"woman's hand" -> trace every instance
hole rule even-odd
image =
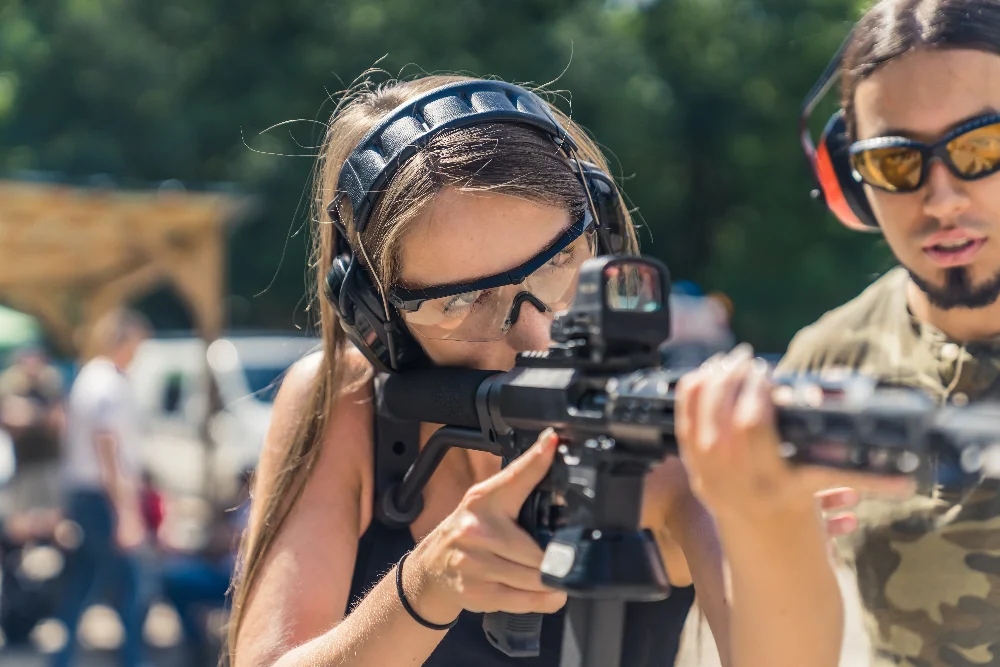
[[[544,553],[531,536],[518,525],[517,518],[526,499],[549,471],[558,442],[556,434],[548,428],[531,448],[496,475],[474,486],[468,491],[457,509],[425,538],[404,565],[404,589],[410,602],[418,613],[430,622],[447,623],[454,619],[463,609],[476,612],[551,613],[565,605],[566,594],[544,586],[541,581],[540,567]]]
[[[711,359],[700,369],[682,378],[678,391],[677,414],[677,434],[681,455],[691,479],[692,488],[721,524],[740,524],[816,515],[816,494],[837,487],[844,487],[891,496],[905,496],[913,492],[913,483],[910,479],[892,478],[815,466],[791,466],[780,457],[771,385],[766,364],[753,358],[750,347],[741,345],[728,355]],[[850,493],[827,496],[828,507],[852,505]],[[852,529],[850,518],[834,521],[830,528],[839,531]]]

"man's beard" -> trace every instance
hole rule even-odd
[[[927,297],[932,306],[942,310],[948,310],[956,308],[982,308],[993,304],[1000,296],[1000,270],[993,278],[982,284],[974,286],[971,282],[969,269],[962,267],[947,268],[945,274],[946,280],[943,286],[932,285],[905,266],[911,279]]]

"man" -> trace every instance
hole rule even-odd
[[[60,618],[68,629],[67,644],[53,658],[53,667],[66,667],[72,663],[78,622],[85,608],[105,585],[114,583],[119,595],[118,610],[126,632],[119,663],[125,667],[135,667],[140,664],[143,616],[139,599],[139,568],[135,552],[146,538],[139,497],[138,417],[132,390],[125,373],[138,347],[149,336],[150,328],[143,316],[127,311],[113,311],[99,320],[91,331],[90,359],[81,369],[70,391],[62,472],[68,517],[81,526],[83,541],[67,563],[66,586]]]
[[[888,272],[851,302],[831,312],[796,336],[778,370],[784,373],[820,373],[842,368],[923,390],[941,404],[1000,399],[1000,119],[1000,4],[995,0],[884,0],[871,9],[857,25],[842,60],[843,107],[854,169],[875,220],[901,266]],[[940,460],[918,475],[919,496],[906,504],[864,502],[857,511],[859,527],[853,539],[859,587],[879,665],[926,667],[1000,665],[1000,496],[997,482],[968,478],[952,461]]]
[[[856,25],[842,59],[842,102],[851,162],[858,196],[838,197],[836,185],[846,183],[828,168],[822,185],[832,210],[849,226],[872,224],[882,231],[899,264],[849,303],[829,313],[795,337],[777,371],[784,374],[821,374],[837,369],[863,373],[890,384],[919,388],[941,404],[964,405],[971,401],[1000,399],[1000,56],[1000,3],[996,0],[882,0]],[[964,475],[956,463],[943,457],[917,474],[918,495],[906,502],[867,501],[858,506],[857,518],[837,518],[840,533],[857,522],[852,549],[877,666],[960,667],[1000,664],[1000,483]],[[753,495],[770,497],[776,513],[801,472],[776,465],[779,440],[774,427],[772,399],[747,353],[710,361],[680,390],[678,432],[689,469],[708,506],[723,506],[731,486],[746,486],[754,471],[740,467],[740,476],[718,484],[706,475],[705,452],[721,448],[729,457],[751,454],[766,461],[742,501]],[[751,405],[750,418],[739,416],[744,405]],[[775,622],[795,623],[787,614]]]

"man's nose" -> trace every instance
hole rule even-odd
[[[946,165],[939,160],[934,160],[929,166],[923,209],[927,215],[942,222],[954,221],[968,209],[970,201],[961,181],[952,174]]]

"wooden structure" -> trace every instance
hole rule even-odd
[[[227,226],[241,215],[248,200],[220,193],[196,193],[176,190],[142,191],[79,188],[58,184],[0,180],[0,302],[38,318],[55,344],[67,355],[82,353],[80,332],[109,310],[147,294],[163,284],[170,284],[189,308],[198,333],[209,342],[219,336],[225,324],[225,287]]]
[[[247,208],[249,199],[216,193],[193,193],[180,190],[136,191],[72,187],[58,184],[0,180],[0,302],[37,318],[63,354],[78,358],[90,352],[83,349],[90,326],[105,313],[139,298],[166,284],[171,286],[188,307],[197,331],[209,344],[220,336],[225,325],[225,282],[228,228]],[[210,403],[199,428],[205,449],[203,496],[213,502],[214,443],[208,428],[220,405],[206,358],[205,378]]]

